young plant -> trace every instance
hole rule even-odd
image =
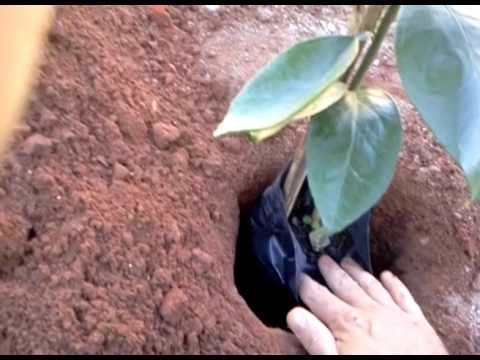
[[[295,198],[305,175],[317,210],[306,222],[313,226],[310,236],[313,247],[317,249],[328,244],[327,237],[343,230],[376,204],[387,189],[392,180],[401,146],[402,131],[399,111],[392,97],[382,89],[362,87],[362,80],[374,59],[391,25],[399,14],[395,37],[396,62],[406,92],[439,142],[464,171],[473,198],[478,198],[480,193],[480,21],[458,12],[454,7],[442,5],[390,5],[380,14],[378,8],[364,16],[371,16],[362,23],[367,24],[373,19],[374,26],[358,27],[359,33],[348,36],[323,36],[299,43],[287,50],[262,69],[244,87],[233,101],[224,119],[213,133],[216,137],[234,134],[245,134],[254,142],[266,140],[296,120],[306,118],[310,119],[308,135],[304,146],[297,151],[297,158],[305,157],[305,169],[293,162],[287,182],[296,186],[285,186],[287,200],[293,192]],[[291,204],[287,204],[287,214],[291,209]]]

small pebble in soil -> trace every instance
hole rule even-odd
[[[154,294],[154,299],[155,303],[159,306],[161,306],[164,296],[162,289],[157,289]]]
[[[337,32],[337,28],[335,26],[332,22],[330,22],[327,24],[327,28],[329,32],[333,33]]]
[[[52,126],[57,120],[57,116],[50,110],[46,108],[43,108],[41,112],[39,121],[42,127],[43,126]]]
[[[178,247],[176,250],[175,255],[178,261],[184,263],[189,263],[192,255],[192,252],[188,249],[182,247]]]
[[[172,20],[165,8],[163,11],[156,11],[155,14],[154,18],[156,23],[161,27],[164,28],[170,28],[174,25],[173,24]]]
[[[53,144],[52,140],[43,135],[39,134],[34,134],[27,138],[22,144],[20,148],[20,153],[24,155],[39,155],[43,154],[49,150]]]
[[[273,14],[271,10],[267,8],[263,7],[259,7],[256,15],[256,19],[259,21],[263,23],[265,23],[269,22],[272,18]]]
[[[152,126],[153,134],[153,139],[156,146],[160,149],[166,149],[176,141],[180,138],[180,132],[175,126],[165,123],[161,122],[157,122]]]
[[[214,210],[210,212],[210,217],[212,220],[213,221],[217,222],[219,221],[221,216],[219,212],[216,210]]]
[[[155,112],[153,113],[157,112],[158,108],[158,104],[156,100],[154,99],[151,104],[152,112]]]
[[[231,137],[233,138],[225,138],[220,140],[220,144],[225,148],[225,150],[233,154],[240,154],[244,149],[243,139],[238,138]]]
[[[425,167],[421,167],[417,169],[416,177],[419,182],[425,182],[428,180],[429,174],[428,169]]]
[[[117,162],[114,164],[113,173],[113,179],[116,180],[125,180],[129,177],[130,173],[128,169],[123,165]]]
[[[28,134],[32,129],[31,128],[28,124],[24,123],[17,125],[16,130],[17,134],[24,135]]]
[[[186,304],[188,299],[182,290],[178,288],[174,288],[167,293],[164,298],[160,307],[160,314],[167,322],[174,323],[178,322],[181,316],[184,312]]]
[[[430,242],[430,239],[427,237],[421,237],[419,241],[421,245],[425,246],[426,245]]]
[[[56,138],[57,138],[63,141],[67,141],[72,139],[75,138],[75,134],[71,131],[67,129],[58,129],[60,130],[56,130]]]
[[[166,10],[167,5],[151,5],[150,7],[153,12],[158,15],[163,14]]]
[[[480,291],[480,272],[475,275],[471,285],[472,285],[472,288],[477,291]]]
[[[104,166],[108,166],[108,163],[106,159],[103,155],[99,155],[96,157],[96,161],[99,163]]]
[[[160,268],[156,269],[153,275],[152,280],[157,283],[163,285],[169,284],[169,283],[173,282],[171,273],[166,269],[159,267]]]
[[[206,123],[209,124],[214,124],[218,123],[219,120],[218,117],[212,109],[208,109],[203,110],[203,118],[204,118]]]
[[[163,74],[162,77],[164,85],[167,86],[173,83],[175,79],[175,74],[170,72]]]
[[[206,8],[211,11],[215,11],[219,9],[221,5],[204,5],[205,7]]]
[[[186,342],[188,349],[197,349],[199,345],[198,337],[196,333],[190,333],[186,335]]]
[[[183,148],[180,148],[174,153],[172,157],[173,159],[174,165],[181,169],[185,169],[188,167],[189,163],[189,154],[187,150]]]
[[[215,58],[217,56],[217,52],[213,49],[209,49],[211,50],[207,50],[206,53],[207,58]]]
[[[195,259],[206,265],[210,265],[213,263],[213,259],[212,256],[211,256],[205,252],[197,248],[196,248],[192,250],[192,253]]]

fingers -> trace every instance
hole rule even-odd
[[[423,316],[423,313],[421,309],[414,299],[410,292],[407,288],[400,280],[389,271],[384,271],[380,277],[383,284],[395,302],[401,309],[410,314],[419,315]]]
[[[342,320],[350,316],[353,316],[353,308],[333,294],[324,286],[318,283],[306,275],[302,275],[299,288],[300,296],[305,304],[306,304],[311,311],[316,316],[331,329]]]
[[[334,336],[326,326],[311,313],[305,309],[300,307],[297,307],[290,311],[287,316],[287,324],[305,348],[310,355],[336,355],[337,351]]]
[[[390,306],[396,306],[396,305],[388,291],[384,287],[374,276],[363,269],[354,261],[350,258],[345,258],[342,262],[342,266],[344,270],[348,273],[353,280],[357,282],[362,289],[374,300],[383,305]]]
[[[357,282],[352,279],[337,263],[327,256],[321,256],[319,259],[319,268],[326,282],[334,294],[349,304],[356,306],[361,306],[372,302],[372,301],[367,294],[360,286]]]

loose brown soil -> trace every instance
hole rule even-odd
[[[244,81],[278,52],[298,40],[319,34],[345,31],[346,6],[224,6],[213,12],[202,6],[171,6],[166,14],[143,7],[60,7],[50,35],[45,59],[22,126],[18,132],[0,178],[0,353],[228,353],[297,353],[303,351],[293,337],[284,331],[266,328],[251,312],[234,287],[233,264],[240,207],[250,202],[274,178],[305,131],[304,124],[288,127],[280,136],[254,147],[244,139],[232,138],[215,141],[210,135]],[[480,212],[478,205],[464,208],[468,193],[458,168],[433,141],[404,95],[393,66],[390,43],[370,78],[396,96],[402,113],[405,133],[403,150],[395,181],[375,212],[371,225],[376,269],[391,268],[406,282],[453,353],[479,352],[478,329],[480,296],[478,223]],[[328,24],[333,15],[336,25]]]

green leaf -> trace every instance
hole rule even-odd
[[[271,128],[292,119],[316,101],[325,89],[340,78],[353,62],[359,50],[359,38],[352,36],[329,36],[317,38],[296,44],[280,55],[258,72],[254,78],[249,81],[233,101],[224,119],[213,133],[216,137],[231,133],[246,132]]]
[[[270,128],[259,130],[255,130],[247,133],[249,140],[255,143],[259,143],[273,136],[282,130],[283,128],[287,126],[289,122],[288,121],[274,126]]]
[[[349,91],[344,98],[328,109],[314,116],[311,122],[306,145],[306,163],[308,184],[323,225],[330,235],[342,230],[361,216],[377,202],[388,187],[394,175],[396,163],[400,149],[402,133],[399,113],[393,100],[384,91],[373,89],[362,89],[354,93]]]
[[[266,129],[251,131],[248,134],[250,140],[256,143],[260,142],[276,134],[294,120],[309,117],[324,110],[341,99],[345,94],[347,90],[347,85],[341,82],[335,82],[324,90],[315,100],[304,109],[295,115],[292,119],[288,119],[272,127]]]
[[[402,6],[396,36],[396,50],[397,62],[402,81],[407,93],[423,118],[440,142],[448,152],[462,167],[469,183],[473,199],[480,197],[480,21],[471,17],[462,15],[449,6],[441,5],[430,5],[428,6]]]

